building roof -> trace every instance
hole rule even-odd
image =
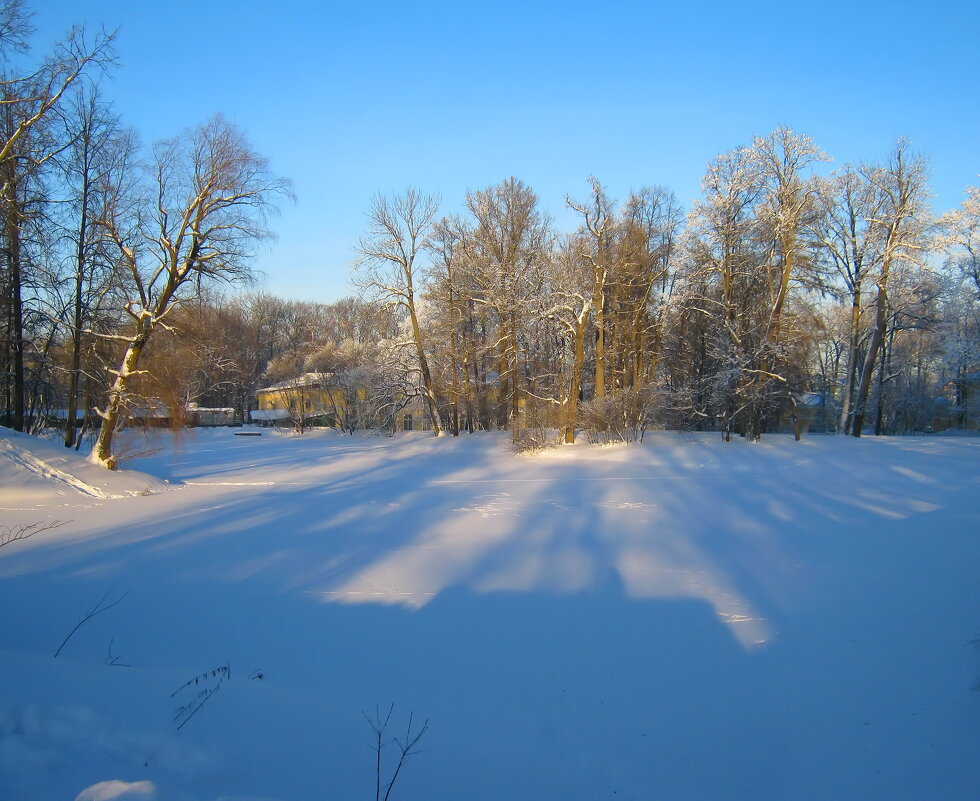
[[[329,372],[308,372],[298,377],[280,382],[264,388],[258,389],[257,392],[271,392],[308,387],[321,386],[334,374]]]
[[[287,409],[278,408],[259,410],[252,410],[248,413],[253,421],[272,421],[284,419],[289,417],[290,413]]]

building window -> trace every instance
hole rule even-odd
[[[403,431],[413,431],[413,418],[412,414],[405,414],[403,417]]]

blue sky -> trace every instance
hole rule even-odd
[[[530,185],[560,226],[574,226],[563,198],[584,196],[590,174],[599,178],[616,199],[645,184],[671,187],[687,209],[697,196],[705,165],[715,156],[784,124],[807,133],[834,159],[830,166],[882,159],[898,137],[906,136],[931,160],[936,210],[956,207],[980,171],[980,94],[977,87],[980,13],[972,2],[689,3],[624,2],[360,3],[207,0],[140,3],[127,0],[33,0],[38,50],[75,22],[119,28],[119,66],[106,89],[118,112],[147,142],[174,135],[219,111],[242,127],[278,174],[292,179],[298,199],[273,222],[279,237],[256,263],[268,277],[265,288],[289,298],[331,301],[352,293],[349,268],[372,194],[396,194],[411,185],[442,197],[444,214],[460,210],[465,194],[515,175]]]

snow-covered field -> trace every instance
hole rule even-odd
[[[188,433],[174,444],[163,435],[116,474],[104,473],[59,446],[8,433],[0,434],[0,532],[57,520],[63,524],[0,549],[0,801],[306,801],[374,798],[376,774],[369,717],[395,703],[387,739],[428,718],[429,728],[392,789],[390,800],[504,801],[557,799],[882,801],[980,798],[980,529],[980,438],[765,438],[761,444],[722,443],[716,435],[650,434],[641,446],[600,448],[578,445],[535,456],[513,456],[503,436],[346,438],[327,432],[249,437],[215,429]],[[53,658],[66,634],[100,603],[110,607],[81,625]],[[384,748],[384,778],[393,770],[397,744]]]

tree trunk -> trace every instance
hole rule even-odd
[[[854,391],[854,380],[857,369],[858,353],[860,338],[860,320],[861,288],[859,283],[852,292],[852,302],[850,326],[850,335],[845,379],[838,425],[838,432],[844,434],[850,433],[851,425],[852,402]]]
[[[418,356],[426,405],[434,435],[439,437],[442,433],[442,428],[430,370],[422,340],[421,332],[416,313],[413,294],[410,285],[407,305],[409,311],[412,330]]]
[[[581,389],[582,375],[584,368],[585,339],[587,318],[587,314],[583,314],[576,322],[574,337],[574,354],[567,396],[565,400],[563,415],[563,441],[567,444],[573,444],[575,440],[575,428],[578,402]]]
[[[603,304],[604,300],[604,292],[602,284],[597,283],[595,296],[593,303],[595,309],[596,329],[595,352],[595,378],[594,397],[599,398],[604,398],[606,393],[605,320]]]
[[[891,346],[893,335],[892,331],[888,337],[887,344],[883,341],[882,356],[878,373],[878,386],[874,432],[876,436],[880,436],[883,429],[883,420],[884,398],[885,379],[886,373],[890,371],[891,354],[892,350]]]
[[[81,355],[83,312],[83,292],[85,275],[87,224],[89,184],[86,176],[82,188],[81,208],[76,258],[75,292],[72,333],[72,355],[66,419],[65,447],[73,447],[75,443],[77,404],[81,363]]]
[[[883,286],[879,284],[876,303],[877,307],[875,327],[862,368],[858,392],[855,402],[853,423],[851,432],[854,437],[860,437],[863,429],[865,414],[865,409],[873,376],[874,368],[883,340],[886,320],[887,294]]]
[[[510,374],[510,420],[512,432],[512,441],[516,443],[519,439],[521,426],[520,413],[519,357],[516,330],[516,322],[513,312],[509,316],[509,328],[507,349],[508,353],[508,370]]]
[[[121,368],[118,372],[109,393],[109,402],[106,410],[100,414],[102,423],[93,451],[93,458],[100,464],[111,470],[116,469],[118,465],[116,457],[112,455],[112,441],[122,416],[124,399],[129,389],[129,381],[136,372],[147,338],[147,332],[141,332],[130,343],[126,351]]]
[[[15,167],[14,161],[10,160],[4,166],[6,174],[4,184],[4,237],[6,241],[6,259],[10,285],[10,327],[13,386],[12,396],[13,414],[12,426],[14,430],[23,432],[25,428],[25,379],[24,356],[24,313],[23,309],[20,216],[18,197],[18,182],[14,173]]]

